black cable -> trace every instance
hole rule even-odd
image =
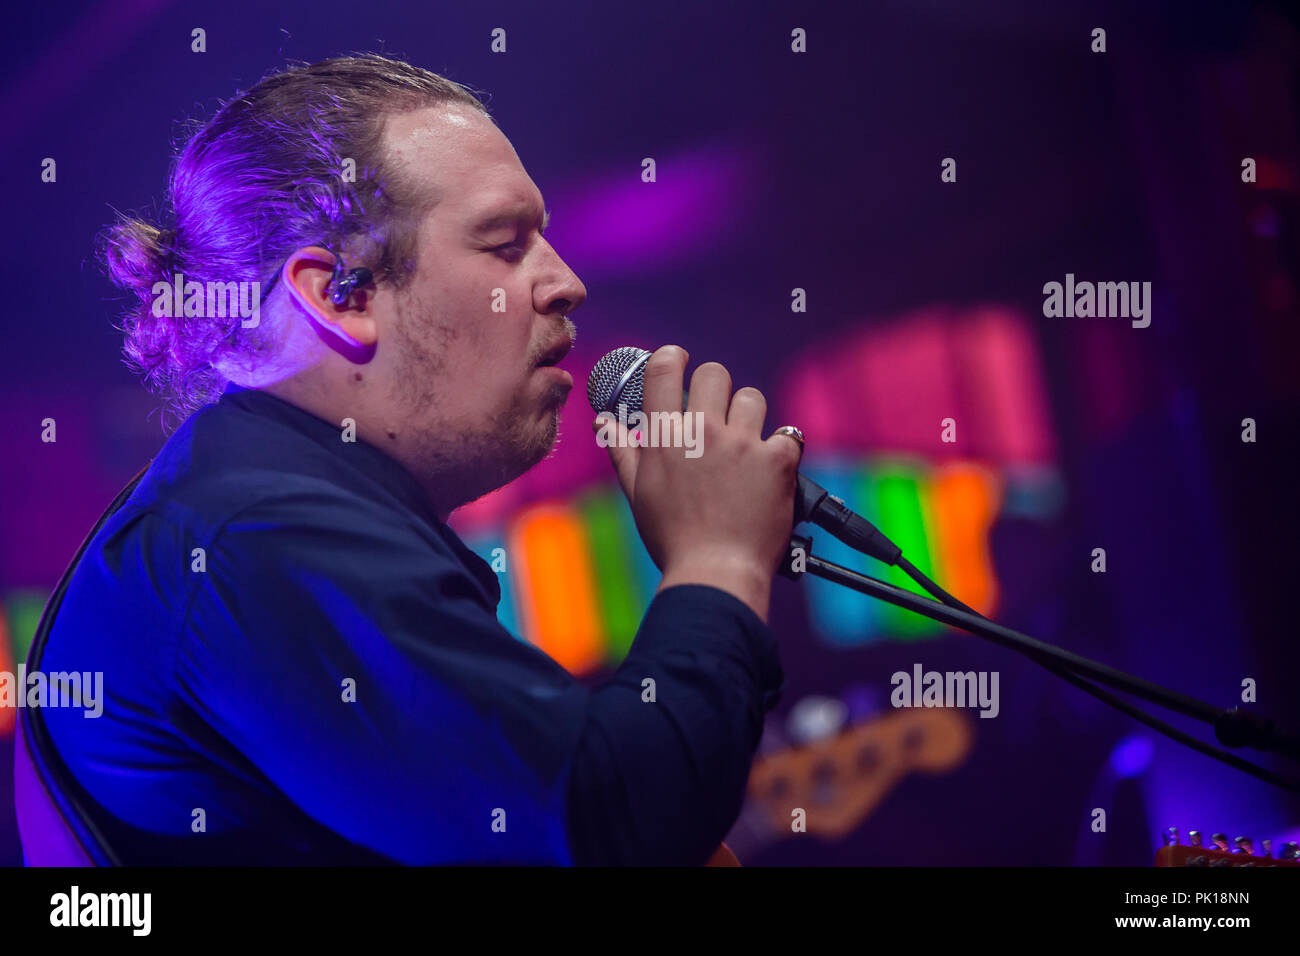
[[[900,556],[895,564],[909,576],[909,577],[925,590],[942,603],[954,608],[979,617],[983,616],[944,590],[913,565],[904,557]]]
[[[1027,657],[1061,678],[1119,711],[1174,740],[1243,772],[1292,792],[1300,792],[1300,785],[1253,763],[1207,743],[1163,721],[1117,697],[1066,668],[1032,653],[1026,648],[1017,648]],[[944,590],[902,556],[895,563],[913,580],[941,603],[987,621],[987,619]]]
[[[841,583],[857,581],[869,583],[869,593],[943,623],[969,631],[1040,662],[1046,662],[1132,694],[1184,715],[1212,724],[1224,715],[1222,709],[1100,663],[1038,640],[992,621],[969,609],[923,575],[924,583],[918,582],[959,605],[955,606],[881,581],[816,557],[817,566]],[[933,605],[956,618],[930,612],[924,608],[925,603]],[[886,589],[891,597],[878,593],[881,588]],[[813,555],[809,555],[809,568],[813,567]]]

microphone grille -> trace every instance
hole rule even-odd
[[[615,411],[618,405],[625,404],[629,411],[641,410],[643,402],[643,380],[645,364],[652,352],[628,345],[610,351],[597,362],[588,379],[588,400],[594,412]]]

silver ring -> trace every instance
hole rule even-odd
[[[785,435],[792,438],[800,445],[801,449],[805,446],[805,438],[803,433],[798,427],[790,425],[778,427],[774,432],[773,435]]]

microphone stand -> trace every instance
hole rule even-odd
[[[1083,657],[1041,641],[981,617],[830,562],[811,554],[812,538],[796,534],[791,536],[791,554],[800,549],[804,557],[802,570],[794,570],[794,562],[783,562],[781,574],[795,581],[807,573],[914,612],[1021,653],[1080,688],[1167,735],[1229,765],[1288,790],[1300,793],[1300,784],[1206,744],[1135,709],[1083,679],[1081,675],[1213,726],[1217,739],[1227,747],[1247,747],[1276,753],[1300,761],[1300,735],[1281,732],[1273,722],[1237,708],[1223,709]]]

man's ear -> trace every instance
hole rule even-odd
[[[337,305],[330,299],[331,285],[337,260],[333,252],[318,246],[310,246],[298,250],[289,257],[282,268],[281,280],[295,301],[309,316],[327,343],[335,346],[343,345],[345,354],[373,350],[378,338],[378,325],[374,312],[372,291],[357,289],[347,301]]]

